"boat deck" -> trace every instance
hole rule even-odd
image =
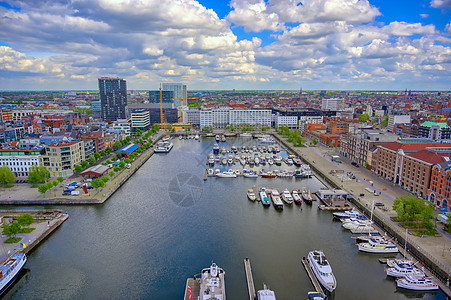
[[[316,292],[320,293],[325,297],[323,298],[327,298],[327,297],[324,293],[321,287],[321,285],[317,279],[312,269],[308,263],[307,259],[304,256],[301,261],[316,291]]]

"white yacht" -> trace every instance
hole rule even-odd
[[[346,229],[351,230],[353,230],[364,227],[370,226],[374,223],[370,220],[353,220],[355,221],[347,222],[343,223],[342,226],[343,227]]]
[[[196,134],[194,138],[197,140],[199,140],[199,138],[200,138],[198,134]]]
[[[235,173],[231,170],[227,171],[221,172],[215,175],[218,177],[225,178],[235,178],[237,177]]]
[[[398,248],[397,247],[393,242],[389,241],[388,241],[383,237],[373,237],[368,240],[368,242],[363,243],[359,243],[358,246],[359,251],[373,253],[395,253],[399,252]]]
[[[261,290],[257,291],[257,300],[276,300],[275,292],[267,288],[266,284],[264,284],[263,290]]]
[[[272,189],[271,192],[271,199],[275,208],[278,209],[283,209],[283,203],[280,197],[280,196],[279,192],[275,189]]]
[[[256,195],[253,189],[248,189],[247,196],[249,200],[254,201],[256,200]]]
[[[200,283],[199,300],[210,300],[208,299],[224,300],[226,299],[225,286],[225,273],[223,269],[218,267],[215,263],[211,263],[213,264],[208,268],[203,269],[201,273]]]
[[[310,266],[314,272],[316,277],[323,287],[327,289],[329,292],[333,292],[337,285],[337,283],[331,267],[323,252],[321,251],[315,250],[310,252],[309,253],[307,259]]]
[[[170,152],[173,147],[173,143],[172,142],[164,141],[162,142],[158,142],[157,146],[154,150],[154,153],[166,153]]]
[[[398,277],[402,277],[410,275],[422,277],[426,276],[425,275],[425,273],[421,270],[412,266],[413,265],[407,264],[397,263],[392,267],[386,268],[386,272],[387,276]]]
[[[400,278],[397,279],[397,287],[398,287],[411,290],[422,291],[427,291],[438,290],[439,286],[430,278],[426,277],[418,277],[410,275],[408,275],[408,276]]]
[[[360,215],[360,213],[359,212],[354,210],[355,209],[353,209],[343,212],[334,212],[333,215],[336,218],[340,219],[344,219],[356,217]]]
[[[289,204],[293,204],[293,198],[288,189],[285,189],[282,194],[282,198],[285,203],[291,205]]]
[[[6,258],[1,264],[0,267],[0,295],[2,295],[8,288],[17,278],[20,272],[23,268],[27,260],[26,255],[22,253],[17,252]]]
[[[399,263],[400,264],[407,266],[414,267],[415,262],[411,260],[401,259],[387,259],[387,263],[386,261],[388,267],[395,267],[395,265]]]

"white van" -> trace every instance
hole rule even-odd
[[[76,196],[80,194],[80,192],[75,190],[73,191],[71,191],[71,195],[74,196]]]

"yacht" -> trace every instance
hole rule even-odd
[[[282,194],[282,198],[285,203],[289,205],[293,204],[293,198],[288,189],[285,189]]]
[[[7,258],[1,263],[0,268],[0,295],[2,295],[8,288],[17,278],[20,272],[23,268],[27,260],[26,255],[23,253],[16,252]]]
[[[292,196],[295,203],[297,204],[301,204],[302,202],[301,196],[299,195],[298,191],[294,190],[292,192]]]
[[[308,292],[308,299],[306,300],[325,300],[324,295],[322,293],[316,292]]]
[[[342,225],[343,228],[350,230],[354,230],[360,227],[365,226],[370,226],[374,223],[370,220],[353,220],[355,221],[348,222],[344,222]]]
[[[270,206],[270,200],[267,195],[266,190],[263,186],[260,190],[259,194],[261,202],[262,202],[262,205],[266,206]]]
[[[203,269],[201,273],[200,284],[200,289],[199,293],[200,297],[199,299],[202,300],[211,299],[224,300],[226,299],[225,286],[225,273],[223,269],[218,267],[215,263],[211,263],[213,264],[208,268]]]
[[[252,189],[248,189],[247,196],[249,200],[254,201],[256,200],[256,196],[254,190]]]
[[[287,165],[293,165],[293,160],[291,158],[287,158],[289,159],[285,159],[287,160],[285,161]]]
[[[406,265],[401,263],[397,263],[393,266],[395,267],[390,267],[386,269],[386,272],[387,276],[398,277],[402,277],[410,275],[417,276],[425,276],[424,272],[421,270],[412,266],[413,265]]]
[[[276,176],[276,174],[275,174],[270,171],[268,172],[264,173],[266,172],[261,173],[261,176],[264,178],[275,178]]]
[[[293,164],[298,167],[301,166],[302,162],[300,158],[299,157],[295,157],[294,159],[293,157]]]
[[[270,157],[267,161],[269,165],[273,165],[274,164],[274,160],[271,158]]]
[[[309,189],[304,189],[302,192],[302,197],[305,203],[310,204],[312,203],[313,199],[313,198]]]
[[[276,300],[275,292],[267,288],[266,284],[264,284],[263,290],[261,290],[257,291],[257,300]]]
[[[401,264],[405,266],[415,267],[414,266],[415,262],[411,260],[401,259],[387,259],[386,264],[387,262],[388,267],[395,267],[396,264]]]
[[[218,144],[214,144],[213,149],[213,153],[215,154],[219,154],[219,151],[220,149]]]
[[[397,281],[397,287],[411,290],[422,291],[427,291],[438,290],[439,286],[430,278],[426,277],[418,277],[410,275],[409,275],[402,278],[398,278]]]
[[[227,171],[226,171],[216,174],[217,177],[226,178],[236,178],[236,174],[231,170]]]
[[[226,158],[222,158],[221,160],[221,164],[223,165],[227,165],[227,159]]]
[[[330,292],[334,291],[337,285],[337,283],[331,267],[324,254],[322,251],[315,250],[310,252],[309,252],[307,260],[314,273],[321,285],[325,288]]]
[[[214,156],[210,156],[208,161],[210,166],[214,166],[215,162],[215,160]]]
[[[194,137],[195,140],[199,140],[199,138],[200,138],[198,134],[197,133]]]
[[[220,137],[221,136],[217,135],[215,137],[216,142],[219,142],[220,141]]]
[[[335,212],[333,213],[333,217],[339,219],[345,219],[359,216],[360,214],[359,212],[352,209],[344,212]]]
[[[256,171],[250,170],[242,175],[245,177],[250,178],[258,178],[258,175]]]
[[[226,138],[225,135],[222,135],[221,138],[221,142],[226,142]]]
[[[273,204],[276,209],[283,209],[283,203],[280,197],[280,196],[279,192],[275,189],[272,189],[271,193],[271,197]]]
[[[389,241],[382,237],[373,237],[368,240],[368,242],[363,243],[359,243],[358,246],[359,251],[373,253],[395,253],[399,252],[398,248],[397,247],[393,242]]]
[[[173,147],[173,143],[172,142],[164,141],[162,142],[158,142],[157,146],[154,150],[154,153],[169,153]]]

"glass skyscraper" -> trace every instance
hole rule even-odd
[[[101,117],[103,121],[108,120],[115,121],[119,119],[126,119],[127,92],[126,85],[126,80],[119,78],[115,78],[103,77],[98,79],[99,85],[99,93],[101,105]]]
[[[174,92],[172,91],[162,91],[162,102],[165,103],[174,103],[174,99],[173,101],[174,96]],[[160,91],[149,91],[149,103],[160,103]]]

